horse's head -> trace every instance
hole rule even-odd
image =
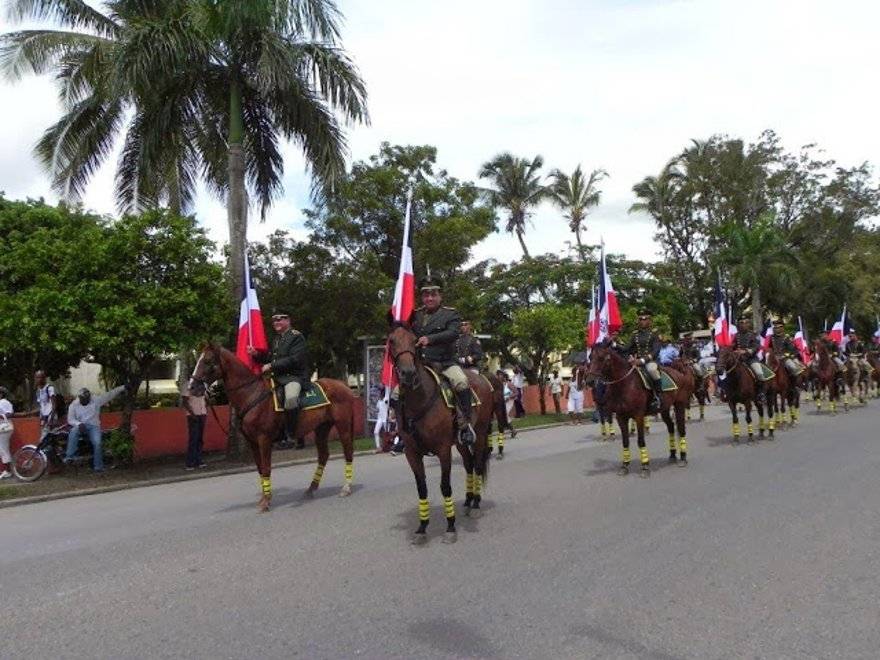
[[[738,354],[730,347],[721,347],[718,352],[716,367],[716,371],[723,372],[728,372],[734,369],[739,359]]]
[[[609,377],[612,371],[614,356],[614,351],[609,345],[598,343],[592,346],[589,361],[584,373],[586,384],[592,386],[597,380]]]
[[[205,345],[200,354],[190,380],[190,387],[194,384],[199,384],[206,388],[223,377],[220,349],[217,345],[210,343]]]
[[[398,322],[393,322],[388,338],[388,349],[394,366],[397,370],[401,385],[407,388],[416,388],[419,382],[417,368],[417,338],[408,325]]]

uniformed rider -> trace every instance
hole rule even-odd
[[[846,372],[846,366],[842,356],[842,352],[837,342],[832,339],[827,332],[820,339],[820,341],[827,351],[836,369],[836,375],[835,377],[838,382],[838,386],[841,387],[844,373]]]
[[[682,336],[680,347],[680,354],[681,358],[689,362],[697,379],[702,379],[706,375],[704,366],[700,363],[701,357],[700,349],[693,343],[693,332],[685,332]]]
[[[460,334],[461,319],[459,313],[453,308],[442,306],[442,287],[439,279],[428,276],[420,282],[421,299],[423,306],[414,311],[410,321],[411,328],[417,338],[417,346],[421,348],[422,356],[426,362],[436,365],[451,385],[456,397],[456,420],[459,431],[459,440],[464,444],[473,444],[475,436],[472,424],[472,393],[465,373],[457,362],[456,344]]]
[[[848,336],[848,342],[845,349],[846,356],[852,366],[866,375],[872,374],[873,368],[866,358],[866,349],[865,345],[859,338],[855,330],[851,330]]]
[[[798,358],[798,351],[792,340],[786,335],[783,322],[780,320],[773,321],[773,333],[770,340],[770,349],[774,356],[784,364],[786,370],[793,376],[799,375],[805,368]]]
[[[654,398],[649,407],[649,412],[657,412],[661,406],[662,388],[662,376],[657,363],[661,345],[659,337],[652,329],[652,313],[646,309],[640,309],[638,313],[638,328],[624,352],[634,363],[644,367],[650,378],[654,394]]]
[[[461,333],[455,345],[457,358],[458,362],[462,368],[476,371],[480,370],[484,357],[484,353],[479,339],[472,334],[473,328],[471,321],[467,320],[462,320],[460,328]]]
[[[300,408],[300,396],[303,390],[310,381],[309,357],[305,337],[291,326],[290,314],[285,310],[276,309],[272,316],[272,325],[276,336],[270,351],[259,351],[252,346],[248,346],[248,352],[255,360],[263,365],[262,373],[272,375],[276,386],[283,387],[284,396],[285,424],[286,435],[291,442],[295,441],[295,434]]]
[[[756,389],[756,400],[762,404],[765,400],[765,384],[763,380],[763,372],[758,354],[760,350],[760,340],[752,328],[751,317],[743,316],[738,319],[737,330],[733,345],[735,351],[739,354],[742,361],[746,363],[755,375]]]

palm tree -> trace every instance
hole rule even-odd
[[[541,182],[541,178],[538,172],[543,166],[543,158],[539,155],[530,161],[516,157],[506,151],[485,163],[479,171],[479,178],[489,180],[495,188],[485,190],[493,206],[504,209],[508,215],[506,226],[507,231],[516,234],[525,257],[530,258],[524,239],[527,221],[533,208],[549,194],[548,190]]]
[[[550,175],[552,182],[549,188],[551,200],[562,210],[572,232],[574,232],[581,260],[585,260],[581,234],[584,229],[584,224],[588,211],[599,204],[601,193],[597,186],[598,182],[609,176],[604,169],[594,169],[586,180],[579,164],[570,176],[558,169],[553,170]]]
[[[53,187],[65,200],[80,196],[91,177],[124,135],[122,151],[116,170],[116,198],[120,211],[133,211],[163,203],[183,212],[191,208],[199,178],[227,202],[230,240],[230,265],[233,293],[239,294],[247,226],[248,192],[257,200],[262,216],[280,193],[283,173],[282,140],[293,140],[301,146],[318,185],[329,185],[344,171],[346,143],[337,117],[350,122],[367,122],[365,87],[355,68],[338,45],[340,15],[332,0],[251,0],[247,2],[218,2],[214,0],[107,0],[103,13],[81,0],[13,0],[9,11],[13,20],[54,20],[65,28],[25,30],[0,35],[0,68],[12,79],[55,71],[64,115],[46,131],[34,150],[52,177]]]

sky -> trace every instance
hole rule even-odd
[[[349,128],[351,159],[368,159],[383,141],[399,144],[430,144],[438,147],[438,164],[460,179],[474,180],[480,165],[504,150],[523,157],[544,156],[546,171],[603,168],[611,175],[602,184],[602,202],[589,217],[585,241],[594,244],[603,238],[609,251],[641,259],[658,259],[650,218],[627,212],[634,200],[631,187],[645,176],[658,173],[664,163],[694,140],[720,133],[752,141],[765,129],[775,129],[790,150],[814,142],[843,165],[880,161],[880,96],[875,79],[880,55],[880,3],[862,0],[738,0],[337,0],[344,15],[343,43],[367,82],[371,125]],[[45,128],[58,119],[59,109],[51,79],[30,77],[14,84],[0,79],[0,190],[9,198],[40,197],[57,200],[30,150]],[[292,144],[285,149],[285,192],[262,224],[252,212],[248,238],[256,241],[279,228],[305,238],[302,209],[308,207],[309,180],[300,153]],[[546,204],[536,211],[525,239],[531,253],[567,254],[572,235],[558,210]],[[100,213],[113,214],[113,158],[95,176],[82,202]],[[226,213],[222,204],[203,190],[194,213],[216,241],[226,240]],[[514,236],[501,231],[477,245],[473,257],[507,262],[521,255]],[[13,27],[2,17],[0,32]]]

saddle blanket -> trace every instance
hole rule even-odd
[[[450,385],[446,379],[441,377],[433,368],[425,366],[426,370],[431,374],[440,387],[443,398],[447,408],[454,409],[455,407],[455,398],[454,393]],[[480,405],[481,402],[475,390],[471,386],[472,400],[472,407],[476,407]]]
[[[665,370],[660,369],[662,391],[666,392],[678,390],[678,386]],[[644,368],[638,368],[637,371],[642,381],[644,388],[650,391],[654,391],[652,387],[650,377]]]
[[[762,373],[761,381],[766,382],[775,378],[775,373],[768,366],[763,363],[759,363]],[[747,370],[754,380],[755,374],[753,370],[749,367]]]
[[[322,386],[316,382],[310,382],[305,388],[300,397],[300,410],[310,410],[330,405],[330,402]],[[279,412],[283,411],[283,387],[275,387],[273,390],[273,400],[275,411]]]

